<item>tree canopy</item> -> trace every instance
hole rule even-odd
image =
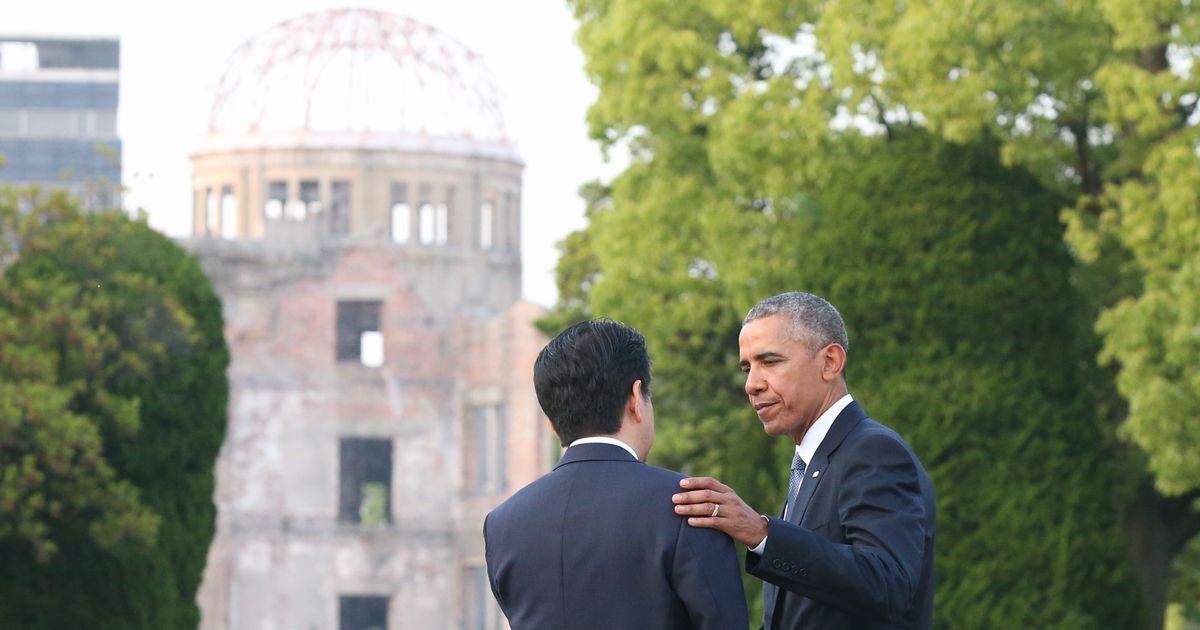
[[[701,151],[718,178],[760,180],[763,194],[777,199],[817,175],[823,143],[846,129],[886,130],[913,122],[955,141],[969,141],[985,130],[1000,138],[1006,163],[1024,165],[1048,185],[1067,194],[1069,240],[1085,263],[1100,260],[1114,290],[1096,297],[1105,310],[1097,324],[1105,342],[1101,358],[1120,367],[1119,385],[1130,406],[1121,433],[1144,450],[1159,490],[1178,495],[1200,488],[1200,434],[1190,421],[1200,395],[1195,366],[1200,355],[1194,324],[1198,320],[1200,235],[1197,103],[1200,99],[1194,62],[1200,51],[1200,20],[1192,3],[1107,0],[976,2],[937,0],[884,4],[862,0],[836,2],[575,0],[580,43],[587,55],[587,70],[601,92],[589,115],[592,134],[605,143],[629,142],[636,159],[668,159],[681,151]]]
[[[80,214],[66,194],[7,188],[0,200],[0,422],[0,546],[6,560],[0,568],[0,625],[31,628],[143,628],[194,627],[200,621],[194,600],[214,526],[212,467],[224,433],[228,359],[219,302],[196,262],[179,247],[144,224],[115,212]]]
[[[655,363],[659,435],[651,458],[658,464],[722,478],[762,512],[774,511],[782,499],[790,442],[768,440],[746,403],[736,363],[740,318],[755,300],[783,290],[804,289],[825,296],[843,311],[850,333],[849,384],[874,417],[896,428],[911,442],[933,476],[939,499],[938,625],[966,628],[1017,627],[1129,627],[1137,624],[1138,598],[1109,498],[1113,469],[1105,460],[1106,441],[1077,367],[1095,347],[1083,321],[1085,305],[1069,284],[1072,265],[1055,212],[1062,199],[1030,175],[1002,166],[995,141],[964,147],[941,143],[916,130],[903,130],[895,140],[849,139],[824,153],[824,186],[796,194],[789,210],[763,203],[740,206],[715,187],[726,203],[705,205],[706,217],[689,216],[696,206],[674,203],[654,180],[614,181],[612,203],[593,209],[591,225],[563,245],[568,249],[584,242],[596,269],[583,275],[579,256],[564,255],[562,282],[586,275],[589,312],[630,322],[646,333]],[[698,236],[674,222],[724,222],[723,227]],[[568,318],[582,315],[573,305]]]
[[[595,270],[568,269],[565,278],[586,278],[588,301],[598,314],[637,291],[655,291],[680,307],[678,329],[656,359],[663,370],[678,360],[683,373],[716,387],[712,376],[698,375],[736,331],[738,312],[774,290],[793,287],[809,268],[844,261],[804,250],[822,214],[840,210],[818,195],[833,182],[838,148],[865,135],[883,144],[914,126],[956,143],[996,142],[1003,166],[1023,168],[1058,200],[1041,209],[1066,225],[1032,222],[1069,246],[1069,285],[1079,302],[1064,311],[1079,349],[1077,383],[1108,446],[1106,459],[1121,530],[1134,555],[1151,626],[1159,626],[1172,560],[1200,530],[1194,502],[1200,495],[1200,426],[1192,421],[1200,393],[1200,340],[1194,329],[1200,318],[1200,240],[1195,57],[1200,50],[1196,11],[1191,3],[1076,0],[1059,3],[927,0],[906,3],[691,0],[573,0],[587,72],[600,91],[588,115],[591,132],[606,150],[623,144],[633,158],[629,169],[606,187],[612,195],[592,213],[586,234],[566,245],[587,245]],[[680,415],[688,423],[718,422],[716,412]],[[641,299],[628,317],[652,316],[655,308]],[[933,264],[937,256],[913,256],[913,264]],[[579,291],[569,285],[563,292],[579,303]]]

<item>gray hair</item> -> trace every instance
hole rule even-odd
[[[821,297],[806,292],[787,292],[764,299],[750,309],[743,321],[743,326],[755,320],[779,314],[785,315],[790,321],[788,333],[789,338],[804,342],[813,353],[832,343],[837,343],[848,352],[849,348],[848,337],[843,319],[837,309]]]

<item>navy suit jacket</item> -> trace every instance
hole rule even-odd
[[[607,444],[586,444],[570,447],[554,470],[511,496],[487,516],[484,526],[487,569],[492,590],[513,630],[662,630],[679,629],[746,630],[748,615],[737,556],[731,539],[717,530],[690,527],[674,511],[671,496],[679,491],[680,474],[643,464],[622,448]]]
[[[930,629],[933,623],[935,500],[932,484],[919,459],[897,433],[869,418],[858,402],[852,402],[838,415],[806,469],[805,477],[787,519],[770,518],[767,542],[761,556],[747,551],[747,571],[764,580],[764,629],[769,630],[820,629]]]

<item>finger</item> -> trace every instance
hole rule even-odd
[[[709,504],[721,502],[721,495],[710,490],[696,490],[688,492],[679,493],[672,496],[673,502],[677,504],[684,504],[688,505],[693,504],[709,503]]]
[[[711,517],[717,504],[713,503],[696,503],[694,504],[683,504],[675,506],[675,513],[684,516],[698,516]],[[721,512],[725,511],[724,507]]]
[[[721,520],[717,518],[705,517],[691,517],[687,519],[687,525],[694,527],[699,527],[717,529],[722,529],[721,524]]]
[[[730,487],[711,477],[693,477],[680,480],[680,487],[690,490],[703,489],[708,489],[723,493],[732,492]]]

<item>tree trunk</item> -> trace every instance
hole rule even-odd
[[[1165,497],[1155,490],[1150,479],[1140,484],[1136,493],[1121,510],[1121,527],[1133,555],[1133,563],[1141,585],[1147,630],[1162,630],[1168,598],[1170,577],[1173,561],[1193,536],[1200,532],[1200,516],[1191,507],[1195,496]]]

